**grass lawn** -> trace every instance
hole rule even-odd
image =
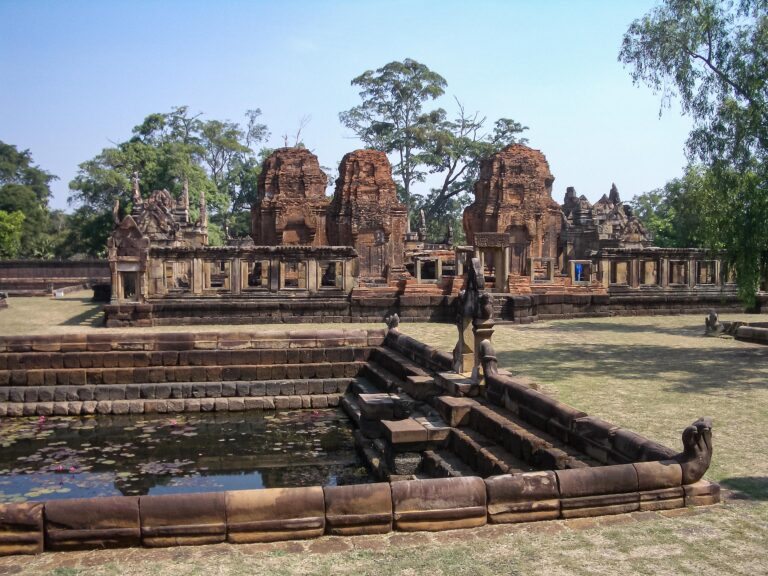
[[[704,338],[702,316],[611,318],[545,322],[528,326],[499,326],[493,339],[501,366],[537,381],[543,390],[576,407],[679,449],[681,430],[702,414],[714,417],[714,459],[707,478],[720,482],[728,490],[724,504],[710,508],[516,525],[489,526],[473,530],[350,538],[324,538],[312,541],[240,546],[222,545],[154,550],[142,549],[44,554],[38,557],[0,558],[0,574],[115,575],[322,574],[378,575],[591,574],[768,574],[768,348],[724,338]],[[0,334],[95,330],[98,309],[77,295],[61,300],[13,298],[8,310],[0,311]],[[455,327],[438,324],[401,324],[401,331],[450,352],[455,340]],[[244,328],[202,326],[194,330]],[[723,320],[756,318],[724,315]]]

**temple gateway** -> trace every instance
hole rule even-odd
[[[228,238],[225,246],[209,246],[205,196],[200,198],[199,219],[191,221],[188,189],[177,200],[166,190],[154,191],[144,200],[135,176],[133,211],[117,222],[108,244],[112,291],[105,311],[107,326],[145,326],[166,324],[378,321],[395,313],[403,320],[455,320],[457,297],[464,286],[472,257],[477,259],[498,320],[523,323],[543,318],[647,313],[652,314],[701,312],[712,308],[741,310],[732,276],[720,260],[702,249],[655,248],[648,230],[621,199],[615,183],[594,205],[568,186],[562,205],[552,198],[554,178],[543,152],[515,143],[482,161],[473,203],[465,209],[462,221],[468,245],[454,245],[450,227],[442,239],[427,239],[423,220],[417,231],[411,232],[406,207],[398,201],[390,164],[384,152],[358,149],[343,156],[332,199],[325,196],[327,178],[314,154],[304,148],[280,148],[265,159],[251,213],[251,235],[244,238]]]

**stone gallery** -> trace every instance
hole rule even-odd
[[[0,554],[113,547],[262,542],[341,535],[448,529],[678,508],[719,502],[719,486],[702,479],[712,459],[712,421],[704,416],[682,430],[681,451],[672,449],[558,401],[498,365],[492,338],[497,320],[529,321],[540,316],[608,313],[615,293],[630,307],[686,301],[690,307],[731,290],[714,261],[695,251],[667,252],[652,248],[647,233],[621,202],[616,190],[593,206],[569,191],[565,210],[551,199],[552,175],[542,153],[516,144],[483,162],[475,200],[463,215],[469,247],[427,242],[422,224],[412,233],[404,206],[397,201],[389,165],[383,153],[359,150],[344,156],[332,201],[324,197],[325,176],[307,149],[278,149],[266,160],[252,214],[252,237],[209,247],[205,199],[201,197],[198,221],[190,221],[188,189],[178,201],[166,191],[155,191],[143,201],[135,177],[133,212],[119,220],[108,244],[113,300],[106,308],[108,326],[190,323],[386,319],[387,329],[358,329],[158,333],[141,331],[0,337],[0,417],[68,420],[91,416],[103,425],[58,425],[42,448],[29,444],[23,430],[5,441],[9,484],[24,485],[26,469],[44,470],[55,478],[56,485],[36,488],[26,502],[0,503]],[[135,460],[154,450],[171,450],[176,468],[195,465],[183,457],[192,447],[245,480],[243,484],[218,483],[209,463],[188,474],[209,483],[158,481],[167,472]],[[268,466],[229,461],[238,442],[255,444],[254,427],[268,428],[263,422],[234,421],[238,414],[274,415],[276,411],[293,411],[271,430]],[[399,332],[402,318],[450,318],[458,330],[453,354],[437,350]],[[113,458],[87,456],[112,423],[134,430],[138,440],[104,447]],[[205,420],[230,431],[226,437],[199,437]],[[264,462],[265,446],[248,446],[252,461]],[[114,486],[99,484],[99,474],[114,474]]]
[[[315,155],[303,148],[279,148],[265,160],[258,185],[258,198],[252,207],[251,236],[227,239],[227,246],[209,246],[205,200],[202,196],[198,221],[190,221],[188,190],[177,201],[166,191],[154,191],[144,201],[136,177],[132,213],[119,221],[109,241],[112,296],[105,312],[108,327],[203,323],[323,322],[376,321],[395,312],[403,319],[451,320],[469,258],[479,257],[500,320],[521,323],[543,318],[624,314],[704,312],[715,305],[721,309],[739,309],[735,284],[719,261],[703,250],[655,248],[644,225],[621,200],[616,185],[593,206],[569,187],[562,206],[552,199],[553,176],[543,153],[516,143],[482,161],[474,202],[464,212],[463,224],[468,246],[453,245],[450,228],[443,239],[428,240],[423,216],[417,231],[412,233],[405,205],[399,203],[386,154],[368,149],[351,152],[342,159],[332,199],[325,196],[326,178]]]

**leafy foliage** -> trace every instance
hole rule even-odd
[[[15,258],[18,254],[21,247],[22,239],[22,228],[25,217],[22,211],[8,212],[0,209],[0,257],[7,258]]]
[[[20,151],[13,145],[0,141],[0,209],[8,214],[22,213],[20,246],[15,249],[14,256],[36,256],[47,253],[53,242],[52,233],[49,229],[48,202],[51,195],[50,183],[58,178],[34,165],[30,150]]]
[[[619,60],[633,67],[632,74],[635,81],[645,83],[661,94],[663,107],[674,97],[679,98],[683,111],[693,118],[694,126],[686,143],[691,160],[701,162],[707,169],[706,203],[699,205],[702,229],[701,236],[711,248],[724,247],[730,264],[734,265],[742,299],[749,304],[754,303],[754,294],[766,272],[765,264],[768,247],[768,46],[768,4],[763,0],[741,0],[737,2],[710,0],[665,0],[662,4],[631,24],[624,37]]]
[[[212,244],[224,243],[223,229],[231,222],[238,223],[230,231],[240,234],[248,233],[248,228],[242,229],[240,212],[249,208],[256,193],[256,185],[260,168],[260,157],[253,147],[268,137],[267,127],[257,121],[261,113],[258,109],[247,111],[245,127],[233,122],[201,119],[201,114],[192,115],[184,105],[164,114],[151,114],[133,129],[133,136],[128,140],[106,149],[92,159],[80,164],[78,174],[70,183],[70,202],[81,207],[76,213],[75,222],[86,229],[73,232],[70,248],[74,253],[81,252],[91,255],[101,252],[111,228],[111,210],[116,198],[126,207],[131,203],[131,177],[134,172],[139,172],[141,194],[146,197],[154,190],[166,189],[179,198],[184,180],[188,180],[192,219],[196,218],[200,194],[204,191],[210,216],[209,237]],[[82,235],[86,230],[97,236],[87,239]]]
[[[343,125],[353,131],[368,147],[395,155],[394,174],[401,179],[405,199],[411,195],[411,184],[424,180],[425,172],[420,167],[425,163],[420,153],[428,133],[444,111],[439,109],[431,114],[422,112],[423,104],[442,95],[447,84],[444,78],[424,65],[412,59],[406,59],[402,62],[391,62],[375,71],[369,70],[351,81],[351,85],[360,87],[361,104],[341,113],[339,117]]]
[[[504,118],[496,120],[491,130],[486,129],[487,118],[477,113],[469,114],[459,100],[455,99],[458,111],[452,120],[443,108],[424,110],[425,104],[443,95],[448,84],[444,78],[416,60],[407,59],[402,62],[392,62],[374,71],[368,71],[352,80],[352,85],[361,87],[361,104],[339,114],[342,124],[353,131],[368,147],[383,151],[393,156],[393,174],[399,181],[399,198],[408,206],[412,227],[418,226],[419,210],[423,209],[427,218],[428,237],[440,241],[445,235],[449,221],[453,225],[454,241],[463,241],[461,218],[462,210],[470,201],[474,183],[478,176],[480,160],[515,142],[525,142],[517,136],[527,128],[512,119]],[[440,186],[432,189],[425,195],[413,195],[413,183],[423,182],[428,174],[442,175]]]

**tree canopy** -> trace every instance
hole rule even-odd
[[[492,128],[487,127],[487,118],[477,112],[469,113],[461,102],[455,98],[457,110],[452,119],[442,107],[424,109],[429,103],[444,95],[447,83],[443,77],[415,60],[406,59],[401,62],[391,62],[376,70],[369,70],[351,81],[351,85],[360,87],[361,104],[339,114],[340,121],[369,147],[383,151],[393,157],[393,175],[400,180],[401,198],[409,207],[414,224],[419,209],[423,209],[427,217],[429,235],[434,239],[440,239],[450,221],[458,239],[463,239],[461,212],[471,199],[469,195],[478,176],[480,160],[510,144],[523,141],[518,137],[526,128],[514,120],[502,118],[495,121]],[[423,182],[428,174],[440,174],[440,185],[423,195],[413,195],[413,183]]]
[[[191,114],[187,106],[174,107],[170,112],[151,114],[135,127],[131,139],[104,150],[94,158],[80,164],[77,175],[70,183],[70,202],[78,207],[73,216],[75,225],[71,229],[70,245],[73,250],[93,254],[98,246],[102,251],[112,227],[111,209],[117,198],[125,207],[131,203],[131,177],[134,172],[139,172],[141,195],[148,196],[153,190],[167,189],[178,198],[185,180],[189,185],[192,214],[195,218],[200,193],[204,191],[210,215],[209,233],[212,244],[223,243],[223,230],[228,228],[235,234],[248,234],[248,219],[241,216],[256,196],[256,185],[260,168],[260,155],[254,147],[268,137],[267,127],[259,122],[259,109],[247,111],[244,127],[235,122],[203,119],[201,114]]]
[[[751,304],[761,279],[765,277],[768,246],[768,61],[768,4],[763,0],[741,0],[734,2],[711,0],[665,0],[662,4],[631,24],[624,37],[619,60],[630,66],[634,80],[648,85],[662,95],[662,106],[668,105],[672,98],[679,98],[683,111],[695,121],[686,146],[691,161],[701,163],[706,177],[700,205],[700,236],[711,249],[725,249],[729,262],[734,266],[742,299]]]

